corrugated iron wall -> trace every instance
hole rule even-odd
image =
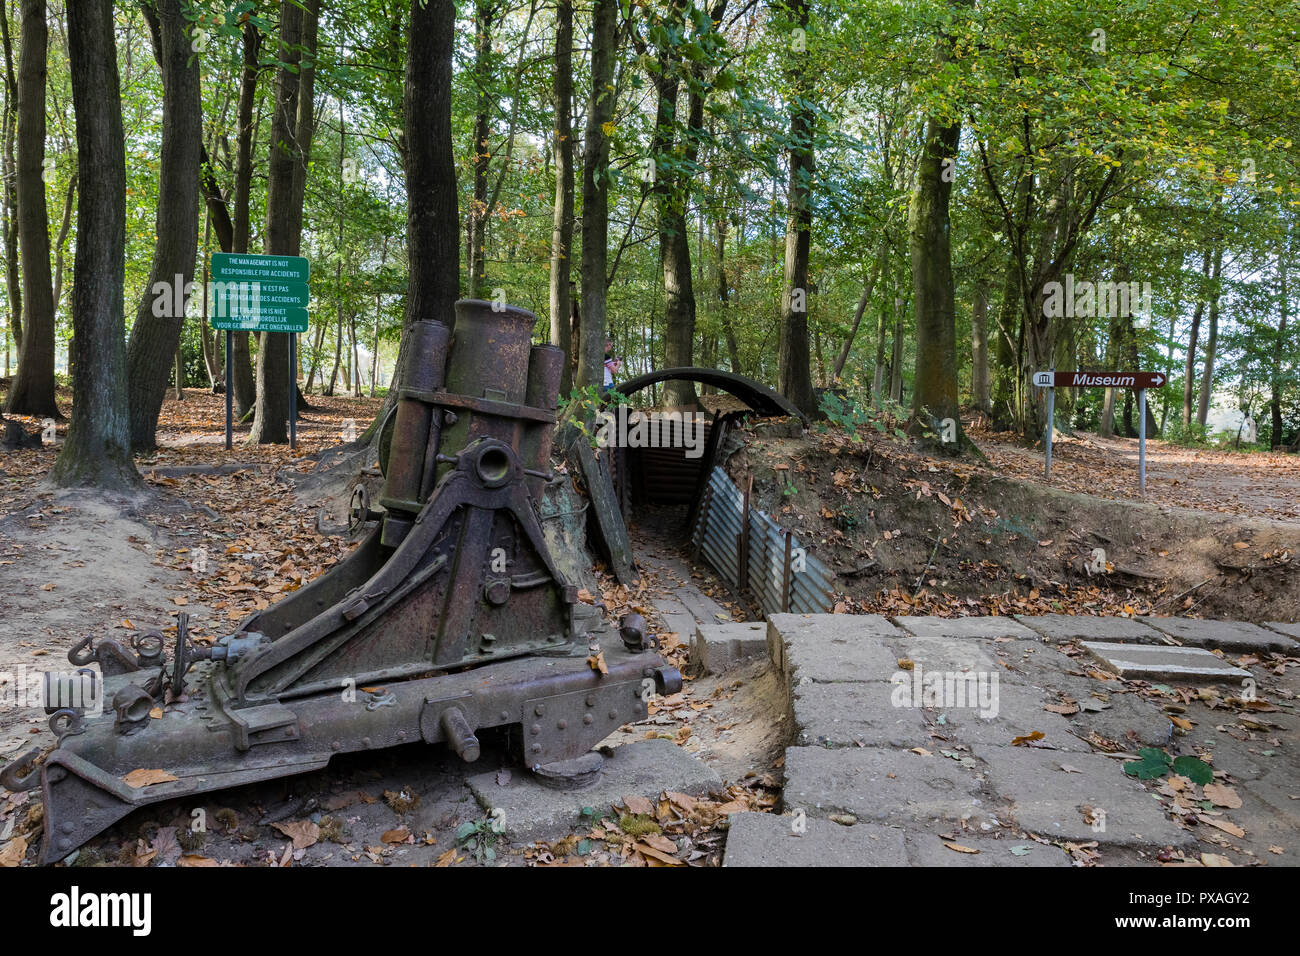
[[[712,471],[691,539],[693,554],[703,557],[726,582],[738,591],[748,590],[767,614],[789,611],[804,613],[822,613],[831,609],[833,575],[824,564],[805,551],[792,533],[784,530],[766,513],[748,506],[747,497],[730,479],[720,466]]]

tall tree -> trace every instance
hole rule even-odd
[[[72,303],[75,357],[72,364],[73,412],[70,427],[50,476],[58,486],[89,486],[129,492],[140,484],[130,452],[129,412],[126,383],[124,311],[125,183],[124,139],[112,0],[77,0],[66,7],[69,56],[77,68],[71,72],[78,161],[78,239],[75,252]]]
[[[407,242],[411,266],[404,327],[416,321],[432,319],[454,326],[454,306],[459,294],[459,216],[451,121],[452,62],[455,34],[455,0],[411,0],[410,46],[406,64],[404,107],[406,134],[406,172],[408,199]],[[396,368],[404,367],[400,356]]]
[[[1200,426],[1205,427],[1213,395],[1213,382],[1219,331],[1220,304],[1222,296],[1221,279],[1222,262],[1224,251],[1222,241],[1216,239],[1214,259],[1210,278],[1211,282],[1208,312],[1208,324],[1201,386],[1198,405],[1197,421]]]
[[[251,192],[253,172],[253,146],[257,122],[255,111],[257,87],[262,68],[259,64],[262,36],[251,17],[244,25],[241,44],[240,90],[237,111],[237,134],[233,200],[232,246],[228,251],[242,253],[250,252],[251,212]],[[235,332],[232,337],[231,357],[235,412],[241,420],[252,410],[256,399],[256,391],[248,332]]]
[[[467,218],[467,263],[471,298],[484,298],[486,285],[486,229],[491,213],[488,201],[488,175],[492,157],[490,141],[491,123],[496,101],[494,82],[493,31],[498,12],[496,0],[474,0],[475,54],[473,78],[476,95],[476,109],[473,127],[472,159],[473,177],[473,193]]]
[[[128,393],[131,410],[131,443],[135,451],[152,450],[168,377],[168,361],[176,352],[185,318],[185,290],[193,276],[197,245],[200,155],[202,141],[199,63],[192,50],[181,0],[148,0],[141,4],[148,23],[163,85],[162,134],[157,208],[155,225],[156,239],[150,278],[139,303],[127,350]]]
[[[310,103],[319,0],[308,0],[301,5],[295,0],[282,0],[280,7],[280,66],[277,77],[267,178],[267,211],[264,244],[266,254],[299,255],[306,173],[314,118],[311,106],[300,101],[305,92]],[[260,332],[257,362],[257,391],[252,428],[248,439],[250,444],[286,443],[288,439],[286,427],[289,411],[288,390],[296,387],[296,370],[289,369],[289,333]]]
[[[549,284],[550,342],[563,350],[566,360],[563,364],[561,394],[567,395],[572,388],[572,363],[566,359],[572,354],[570,315],[570,280],[572,272],[574,217],[574,156],[572,132],[572,97],[573,9],[572,0],[557,0],[557,18],[552,90],[553,111],[552,150],[555,173],[555,187]]]
[[[9,8],[7,0],[0,3],[0,44],[3,50],[4,66],[4,108],[0,125],[0,237],[5,263],[5,284],[7,295],[7,320],[5,354],[5,377],[10,373],[10,355],[7,336],[12,333],[16,347],[21,348],[22,328],[22,304],[18,249],[16,165],[15,147],[16,137],[17,82],[9,22]]]
[[[19,365],[7,397],[6,412],[60,418],[55,393],[55,321],[45,181],[46,95],[48,36],[45,0],[22,0],[21,41],[17,81],[18,99],[17,122],[17,195],[18,235],[22,267],[23,331]]]
[[[808,326],[809,284],[809,266],[812,214],[811,207],[812,179],[815,171],[814,132],[816,113],[811,99],[813,80],[808,74],[806,53],[795,52],[796,59],[788,71],[791,87],[789,158],[788,210],[785,239],[784,286],[779,347],[779,369],[780,391],[806,415],[816,411],[816,402],[812,388]],[[794,25],[806,34],[810,20],[808,0],[782,0],[786,14]]]
[[[610,132],[615,103],[615,92],[613,87],[614,59],[617,44],[619,7],[618,0],[594,0],[591,41],[591,93],[588,101],[583,152],[583,210],[581,232],[582,257],[580,273],[582,309],[577,376],[578,387],[599,386],[603,380],[603,352],[607,326],[606,301]]]

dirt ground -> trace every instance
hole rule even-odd
[[[1173,614],[1257,621],[1296,621],[1300,613],[1300,520],[1273,516],[1297,509],[1291,486],[1300,487],[1300,461],[1288,456],[1241,455],[1239,462],[1203,462],[1178,478],[1174,464],[1157,466],[1158,493],[1142,501],[1134,488],[1125,496],[1105,497],[1118,467],[1090,469],[1083,456],[1103,453],[1082,445],[1064,452],[1065,465],[1052,471],[1063,487],[1045,487],[1039,474],[1016,474],[1011,465],[1027,470],[1033,452],[994,442],[986,464],[973,459],[932,458],[898,442],[874,435],[857,442],[829,433],[812,437],[752,440],[729,460],[728,469],[738,483],[752,479],[757,505],[773,513],[838,574],[841,610],[866,613],[964,615],[998,613]],[[1224,488],[1250,485],[1257,463],[1270,493],[1240,494],[1227,505],[1216,495],[1182,493],[1171,482],[1217,482]],[[1099,494],[1085,494],[1066,485],[1095,486]],[[1104,570],[1088,570],[1100,548]],[[1164,449],[1170,463],[1179,460],[1181,449]]]

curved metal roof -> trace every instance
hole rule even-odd
[[[796,417],[805,422],[807,417],[782,395],[770,387],[744,376],[712,368],[678,367],[659,370],[644,374],[615,385],[614,389],[626,396],[657,383],[675,379],[692,381],[713,386],[739,398],[758,414],[767,417]]]

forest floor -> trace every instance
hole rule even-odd
[[[989,464],[929,457],[913,446],[875,435],[862,443],[816,434],[800,439],[753,438],[728,464],[734,475],[753,472],[758,503],[787,524],[839,575],[836,612],[956,616],[989,613],[1182,614],[1250,620],[1295,621],[1300,615],[1300,458],[1199,452],[1150,443],[1151,481],[1146,501],[1136,499],[1136,443],[1077,438],[1058,444],[1051,489],[1041,481],[1041,457],[1002,436],[976,435]],[[126,639],[151,628],[173,629],[177,613],[187,611],[197,640],[218,638],[246,615],[316,577],[350,549],[342,529],[350,477],[317,486],[310,475],[346,436],[364,431],[380,400],[316,397],[299,423],[299,448],[245,446],[223,447],[223,399],[189,390],[183,402],[165,402],[157,454],[137,460],[147,489],[130,500],[55,491],[41,482],[58,453],[54,448],[0,454],[0,671],[60,666],[70,645],[88,634]],[[82,861],[144,865],[185,855],[222,863],[283,865],[466,864],[456,830],[480,816],[458,761],[430,759],[415,747],[340,759],[322,772],[225,794],[225,824],[200,847],[173,845],[184,808],[137,814],[90,843]],[[737,808],[770,809],[777,803],[771,677],[757,671],[689,681],[681,697],[658,704],[650,724],[625,729],[625,737],[668,737],[712,763],[727,785],[684,812],[675,807],[664,839],[688,840],[695,864],[716,863],[720,853],[719,816]],[[705,570],[682,570],[653,515],[632,531],[646,574],[641,588],[631,593],[602,578],[602,597],[612,615],[638,609],[659,625],[659,606],[686,584],[710,595],[737,620],[746,612]],[[579,856],[574,849],[598,831],[554,844],[504,847],[501,863],[650,863],[655,859],[608,829]],[[53,744],[44,715],[0,707],[0,762],[37,743]],[[18,794],[0,798],[0,843],[37,830],[40,809]],[[274,824],[305,819],[329,834],[310,847],[297,846]],[[680,665],[690,635],[677,632],[669,656]],[[1083,566],[1103,548],[1106,571],[1093,575]],[[412,805],[403,792],[423,794]]]

